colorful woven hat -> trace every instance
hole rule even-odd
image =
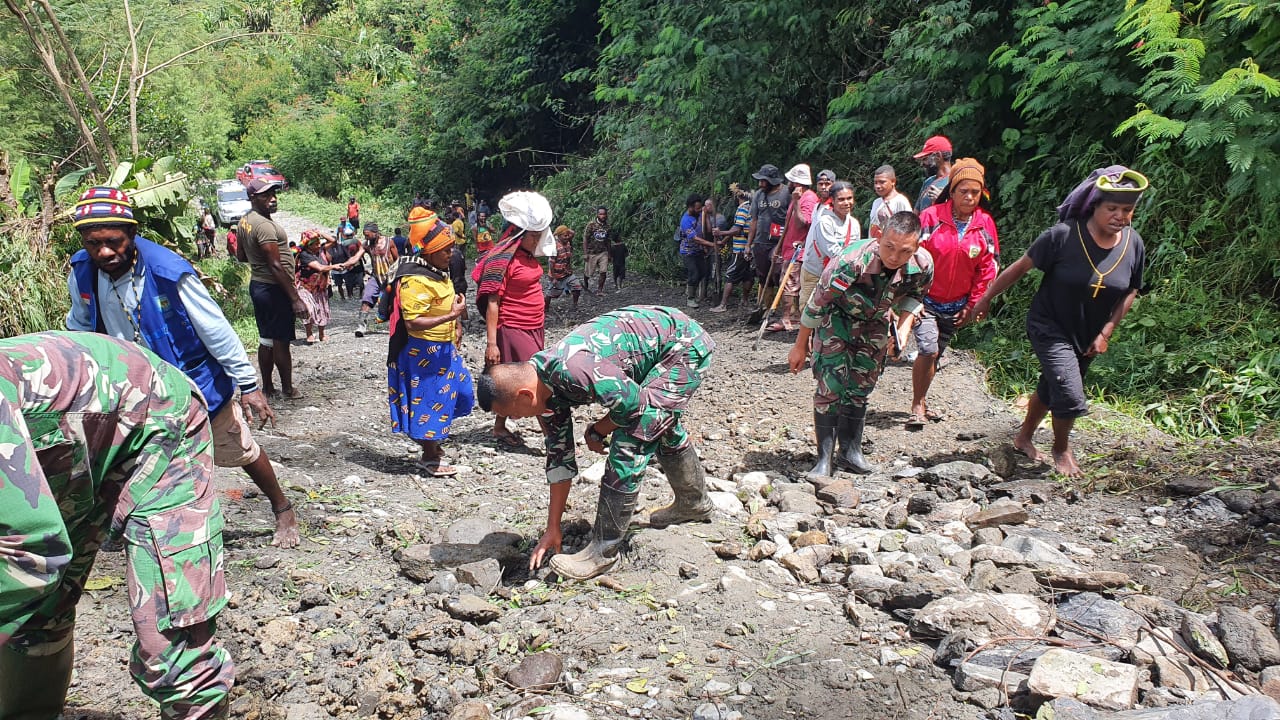
[[[130,199],[121,189],[102,186],[88,188],[80,197],[74,209],[73,218],[73,225],[78,229],[96,225],[137,225]]]

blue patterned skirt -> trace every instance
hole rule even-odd
[[[410,336],[396,361],[388,367],[388,398],[393,433],[402,433],[416,440],[441,441],[447,439],[449,426],[455,418],[470,415],[474,405],[474,390],[473,381],[454,345],[449,342],[428,341]]]

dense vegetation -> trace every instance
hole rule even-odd
[[[1137,225],[1148,240],[1151,288],[1092,377],[1096,391],[1176,432],[1238,434],[1264,430],[1280,412],[1280,312],[1276,309],[1280,223],[1280,2],[1273,0],[994,2],[956,0],[823,3],[781,0],[200,0],[177,4],[163,0],[7,0],[0,27],[11,41],[0,47],[0,146],[31,163],[37,182],[0,196],[4,225],[0,270],[29,279],[28,248],[56,256],[57,241],[29,241],[32,232],[66,233],[33,208],[68,202],[73,190],[52,191],[55,179],[84,166],[103,178],[115,160],[172,155],[192,178],[227,178],[238,163],[269,156],[294,183],[330,200],[351,193],[396,207],[415,195],[494,197],[513,186],[541,186],[570,225],[580,225],[596,203],[609,204],[641,263],[658,274],[671,267],[669,237],[684,194],[697,190],[721,194],[764,162],[832,167],[859,186],[859,212],[869,207],[871,169],[887,161],[898,166],[901,187],[911,195],[921,179],[910,158],[925,137],[939,132],[986,165],[1007,262],[1046,226],[1060,197],[1092,167],[1119,161],[1147,173],[1155,189],[1140,208]],[[1035,371],[1019,326],[1034,282],[1023,282],[994,320],[960,338],[980,349],[1001,389],[1023,389]],[[7,331],[40,326],[40,316],[0,322]]]

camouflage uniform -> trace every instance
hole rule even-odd
[[[924,297],[933,280],[933,260],[922,248],[904,266],[888,274],[879,259],[877,240],[869,240],[848,246],[825,270],[802,315],[801,324],[814,330],[813,370],[817,383],[814,399],[815,412],[833,413],[838,405],[865,406],[883,366],[888,346],[889,311],[892,307],[898,314],[919,312]]]
[[[0,340],[0,651],[33,656],[69,646],[74,627],[75,608],[103,541],[125,540],[131,614],[137,636],[129,666],[144,693],[160,704],[163,719],[215,717],[234,682],[234,666],[227,652],[214,641],[214,618],[229,600],[223,573],[222,515],[212,484],[211,432],[206,408],[197,388],[180,371],[133,344],[90,333],[52,332]]]
[[[709,365],[716,343],[694,320],[672,307],[632,306],[606,313],[575,329],[552,348],[539,352],[531,359],[540,380],[552,390],[547,413],[540,418],[546,441],[548,482],[557,483],[571,480],[578,475],[572,412],[574,406],[598,403],[608,409],[609,418],[620,427],[612,435],[603,485],[622,492],[633,492],[638,488],[644,471],[656,451],[668,456],[692,445],[679,419]]]

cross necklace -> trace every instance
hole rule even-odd
[[[1123,242],[1119,256],[1111,268],[1105,272],[1101,271],[1094,263],[1090,256],[1082,234],[1081,227],[1084,223],[1078,223],[1077,232],[1085,258],[1097,277],[1096,281],[1086,286],[1093,289],[1092,298],[1096,299],[1100,291],[1105,288],[1103,281],[1105,277],[1115,271],[1124,260],[1131,233],[1127,226],[1122,232]]]

